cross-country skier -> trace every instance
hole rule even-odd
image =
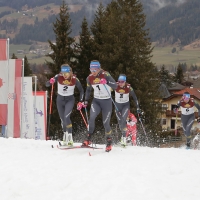
[[[93,92],[94,97],[92,101],[90,110],[89,127],[88,134],[86,139],[83,143],[82,146],[87,146],[91,144],[91,137],[94,131],[95,127],[95,120],[98,114],[102,111],[103,123],[105,130],[106,139],[107,143],[106,148],[106,152],[109,152],[112,148],[112,140],[111,133],[112,133],[110,125],[110,120],[112,112],[111,87],[114,91],[117,87],[117,85],[115,81],[110,74],[102,69],[101,68],[99,61],[93,60],[90,64],[90,68],[91,74],[87,77],[86,82],[87,80],[87,86],[86,90],[85,99],[83,106],[87,106],[89,98],[93,87],[94,92],[94,94]],[[76,109],[81,109],[81,106],[80,107]]]
[[[126,119],[127,119],[130,108],[130,104],[129,97],[130,94],[133,98],[135,102],[137,109],[137,113],[140,114],[141,112],[137,98],[135,93],[133,89],[130,84],[126,82],[126,75],[124,74],[120,74],[118,78],[117,87],[117,88],[115,91],[115,103],[117,108],[116,109],[118,110],[115,110],[119,126],[120,129],[122,133],[121,144],[122,146],[126,146],[126,130],[127,132]]]
[[[80,93],[80,102],[82,102],[83,101],[84,91],[82,86],[79,80],[73,73],[71,67],[67,64],[63,64],[61,67],[61,71],[60,73],[56,75],[48,81],[47,80],[46,86],[48,87],[57,82],[58,89],[57,92],[57,97],[56,102],[59,115],[61,120],[61,124],[63,129],[64,134],[63,135],[63,145],[67,145],[72,146],[73,144],[72,129],[72,125],[70,117],[75,102],[74,93],[75,86],[77,87]]]
[[[127,120],[127,129],[126,134],[127,142],[131,142],[132,144],[132,145],[136,146],[137,129],[137,124],[136,126],[137,120],[137,119],[134,114],[133,114],[129,111],[128,117]]]
[[[191,135],[190,131],[194,122],[195,118],[194,112],[194,108],[195,106],[198,110],[198,115],[197,122],[200,123],[200,105],[193,100],[193,98],[190,98],[190,93],[188,92],[184,92],[184,93],[181,100],[179,101],[178,102],[176,107],[174,110],[175,113],[178,113],[178,108],[181,108],[181,120],[183,128],[184,134],[186,137],[186,148],[190,149],[191,139]]]

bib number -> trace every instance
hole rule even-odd
[[[68,86],[64,86],[63,89],[63,91],[66,91],[68,88]]]
[[[100,92],[100,86],[99,85],[95,86],[99,89]]]

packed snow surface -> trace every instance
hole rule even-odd
[[[174,148],[160,148],[138,147],[129,146],[126,148],[114,147],[110,153],[105,152],[105,145],[96,145],[104,149],[83,149],[59,150],[56,146],[58,141],[43,141],[27,139],[0,138],[0,199],[3,200],[95,200],[189,200],[200,200],[200,150],[190,150]],[[52,144],[56,148],[51,148]]]

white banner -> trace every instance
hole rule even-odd
[[[32,92],[32,77],[24,77],[23,86],[23,97],[22,114],[22,125],[21,138],[31,138],[35,139],[34,126],[34,113],[33,100],[34,98]]]
[[[7,113],[8,113],[7,119],[8,118],[7,124],[7,128],[6,135],[8,137],[19,138],[20,136],[20,115],[21,105],[22,85],[22,59],[9,59],[9,63],[8,84],[8,109]]]
[[[47,123],[47,93],[44,91],[37,91],[36,94],[36,99],[35,116],[35,139],[47,140],[46,139]],[[34,91],[33,94],[34,96]]]

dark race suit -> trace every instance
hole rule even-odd
[[[130,94],[133,98],[135,102],[138,109],[139,109],[139,106],[137,98],[133,89],[130,84],[126,83],[125,84],[123,87],[120,87],[118,83],[117,84],[118,86],[116,90],[115,91],[115,103],[117,107],[118,111],[115,108],[116,116],[118,121],[119,127],[122,133],[122,136],[125,137],[126,137],[126,133],[127,129],[126,122],[128,116],[128,112],[130,109],[130,105],[129,96]]]
[[[198,116],[200,116],[200,105],[194,102],[194,101],[191,97],[188,103],[186,103],[182,100],[177,103],[177,107],[179,108],[180,106],[181,110],[181,120],[183,128],[184,134],[185,135],[187,139],[187,143],[190,143],[191,138],[191,134],[190,131],[194,122],[195,118],[194,112],[194,108],[195,106],[198,110]]]
[[[97,76],[93,76],[91,73],[86,79],[87,83],[87,87],[85,96],[85,100],[88,101],[90,97],[90,94],[93,87],[94,93],[94,97],[91,104],[90,112],[89,125],[89,129],[88,131],[90,135],[93,134],[95,127],[95,120],[98,114],[102,111],[103,123],[105,129],[105,133],[107,137],[108,136],[112,133],[110,125],[110,120],[112,112],[112,111],[111,88],[116,90],[117,86],[117,85],[115,81],[108,72],[101,70]],[[100,80],[104,77],[107,81],[107,84],[103,85],[104,84],[100,84]]]
[[[58,87],[57,96],[56,102],[59,115],[61,120],[61,124],[64,132],[68,131],[68,133],[72,133],[72,125],[70,117],[74,104],[75,100],[74,96],[74,92],[75,86],[77,87],[80,93],[80,101],[84,101],[83,100],[84,91],[80,82],[78,78],[74,75],[69,79],[64,79],[64,77],[57,74],[54,78],[57,83]],[[47,81],[46,86],[50,86],[51,85],[49,81]]]

